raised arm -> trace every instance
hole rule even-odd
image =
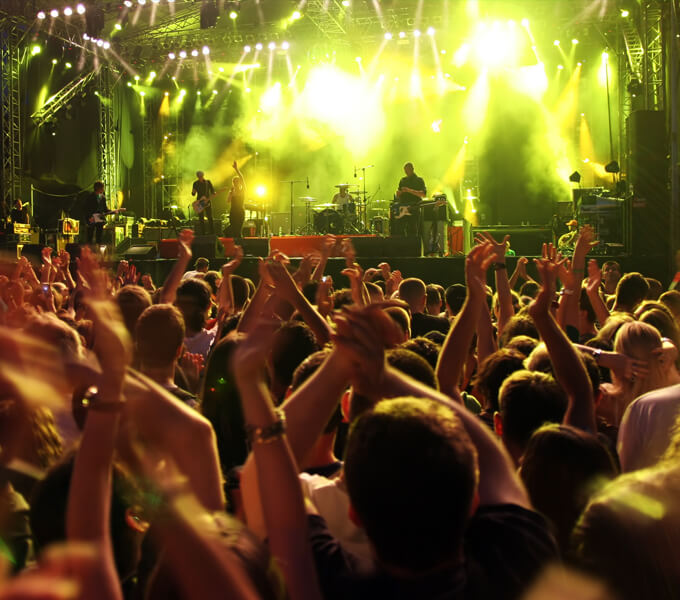
[[[255,331],[246,339],[239,344],[234,357],[234,368],[243,408],[244,418],[249,427],[258,485],[263,492],[260,496],[270,551],[284,574],[288,595],[292,600],[317,599],[321,598],[307,533],[307,520],[302,491],[299,483],[296,463],[285,436],[285,421],[280,412],[275,411],[265,380],[264,358],[268,352],[273,329],[262,328]]]
[[[238,164],[236,160],[235,160],[232,165],[237,175],[241,180],[243,186],[243,190],[245,194],[246,188],[246,182],[244,177],[238,166]]]
[[[601,270],[597,263],[596,259],[591,259],[588,263],[588,280],[586,284],[586,293],[593,309],[600,327],[602,327],[609,317],[610,313],[600,293],[602,274]]]
[[[160,303],[165,303],[172,304],[175,300],[177,290],[181,282],[182,277],[186,270],[192,257],[192,252],[191,247],[194,236],[193,230],[185,229],[180,232],[178,240],[178,258],[163,284],[160,300]]]
[[[471,250],[466,260],[466,272],[467,294],[466,299],[452,326],[449,331],[439,356],[436,369],[436,373],[442,393],[458,400],[460,399],[459,386],[462,373],[479,319],[480,312],[485,301],[486,294],[485,290],[486,272],[491,263],[497,260],[497,253],[492,243],[485,241]]]
[[[506,235],[500,244],[488,233],[481,233],[476,236],[476,243],[490,243],[494,253],[493,267],[495,274],[495,283],[499,310],[497,326],[497,334],[499,339],[505,327],[510,319],[514,314],[514,310],[506,263],[506,252],[510,236]]]
[[[586,369],[575,348],[558,325],[550,312],[550,308],[555,292],[557,272],[561,261],[556,260],[554,247],[544,245],[543,258],[535,260],[542,282],[542,287],[535,301],[530,305],[529,312],[546,346],[550,356],[556,379],[568,395],[569,402],[564,419],[564,423],[592,433],[596,432],[595,411],[592,387]]]

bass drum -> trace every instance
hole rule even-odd
[[[376,216],[371,219],[371,225],[370,229],[372,234],[388,236],[390,232],[390,222],[389,218],[380,216]]]
[[[334,210],[329,208],[319,212],[316,212],[314,216],[314,229],[319,234],[331,234],[338,235],[343,233],[344,229],[344,220],[341,214]]]

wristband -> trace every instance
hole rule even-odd
[[[507,269],[507,265],[504,263],[494,263],[493,265],[493,269],[496,271],[503,270]]]
[[[594,357],[597,364],[599,364],[600,357],[602,353],[602,350],[600,349],[595,349],[593,352],[592,356]]]
[[[246,425],[245,429],[247,434],[248,440],[251,445],[256,444],[267,444],[273,442],[281,437],[285,433],[286,423],[285,413],[281,409],[276,409],[277,420],[269,425],[262,427],[257,427]]]
[[[569,289],[565,288],[562,291],[562,293],[565,295],[572,295],[574,294],[574,290],[573,289]]]

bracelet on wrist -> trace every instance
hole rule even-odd
[[[493,266],[494,271],[504,270],[507,269],[507,265],[504,263],[494,263]]]
[[[573,289],[569,289],[565,288],[562,291],[562,293],[565,295],[572,295],[574,294],[574,290]]]
[[[114,413],[122,411],[125,405],[125,401],[118,396],[118,399],[113,400],[107,399],[103,399],[100,395],[98,388],[95,386],[91,386],[85,393],[81,402],[84,407],[85,407],[90,411]]]
[[[259,427],[248,425],[245,428],[249,443],[252,445],[257,444],[265,444],[273,442],[282,437],[285,432],[286,426],[286,422],[285,413],[279,409],[275,409],[277,420],[267,426]]]

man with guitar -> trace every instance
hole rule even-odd
[[[199,215],[199,235],[205,235],[205,219],[207,215],[208,225],[210,234],[214,234],[214,229],[211,204],[212,198],[216,193],[210,180],[205,179],[204,171],[196,171],[197,180],[193,183],[192,192],[192,196],[197,196],[198,200],[193,203],[195,213]]]
[[[392,209],[392,222],[391,231],[398,235],[411,236],[415,236],[419,235],[419,205],[422,199],[426,197],[427,192],[424,180],[420,177],[416,175],[412,162],[407,162],[403,167],[406,176],[400,180]]]

